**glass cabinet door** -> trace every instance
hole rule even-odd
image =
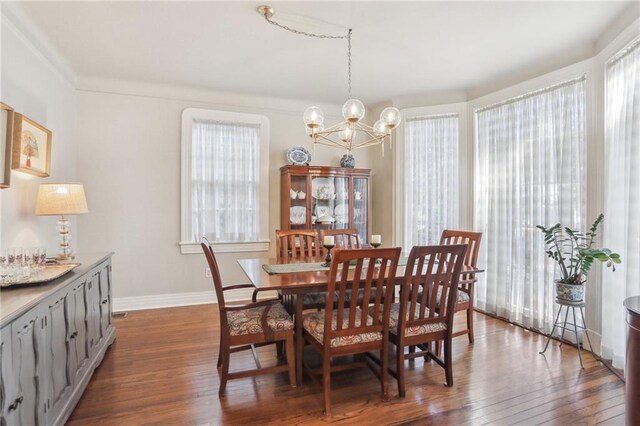
[[[290,225],[291,229],[302,229],[309,228],[307,205],[307,176],[301,176],[291,175],[291,188],[288,194],[282,194],[290,198]]]
[[[340,177],[313,177],[311,187],[312,187],[311,220],[312,226],[319,229],[342,228],[349,228],[349,183],[348,178]]]
[[[368,183],[368,179],[364,178],[354,178],[353,181],[353,227],[357,229],[359,234],[360,240],[363,245],[368,243],[368,213],[369,204]]]

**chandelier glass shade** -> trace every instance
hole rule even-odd
[[[351,40],[352,30],[349,28],[347,35],[339,36],[309,33],[297,30],[278,23],[272,20],[274,9],[269,6],[259,6],[257,10],[265,19],[269,23],[293,33],[310,37],[328,39],[346,39],[348,56],[348,97],[342,108],[343,121],[328,127],[324,126],[324,113],[318,106],[310,106],[303,112],[303,121],[305,125],[307,135],[311,137],[314,144],[321,144],[344,149],[350,151],[360,148],[381,144],[384,152],[384,143],[388,140],[391,147],[391,132],[401,123],[401,115],[399,109],[392,107],[385,108],[381,113],[380,117],[372,127],[362,122],[366,112],[364,105],[360,100],[351,96]]]

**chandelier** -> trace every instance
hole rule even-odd
[[[345,149],[349,152],[356,149],[380,144],[384,154],[384,143],[388,141],[391,148],[390,134],[392,130],[398,126],[401,120],[401,115],[399,109],[392,107],[387,107],[381,112],[380,117],[372,127],[362,122],[365,115],[365,107],[361,101],[352,97],[351,72],[351,40],[352,32],[350,28],[346,35],[337,36],[333,35],[315,34],[297,30],[278,23],[272,20],[274,9],[269,6],[259,6],[257,10],[262,15],[268,23],[293,33],[310,37],[325,39],[347,39],[348,89],[348,97],[342,108],[343,121],[325,128],[324,123],[324,113],[319,107],[311,106],[304,111],[303,118],[307,133],[312,139],[314,144],[321,144]]]

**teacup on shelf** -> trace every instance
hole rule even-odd
[[[302,191],[300,191],[297,193],[298,199],[305,199],[306,197],[306,193]]]
[[[296,199],[298,195],[298,192],[292,189],[290,189],[290,198],[292,199]]]

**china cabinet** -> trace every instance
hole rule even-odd
[[[289,165],[281,167],[281,182],[280,229],[334,229],[357,228],[362,243],[368,243],[370,232],[370,169],[364,169],[318,166],[300,166]]]

